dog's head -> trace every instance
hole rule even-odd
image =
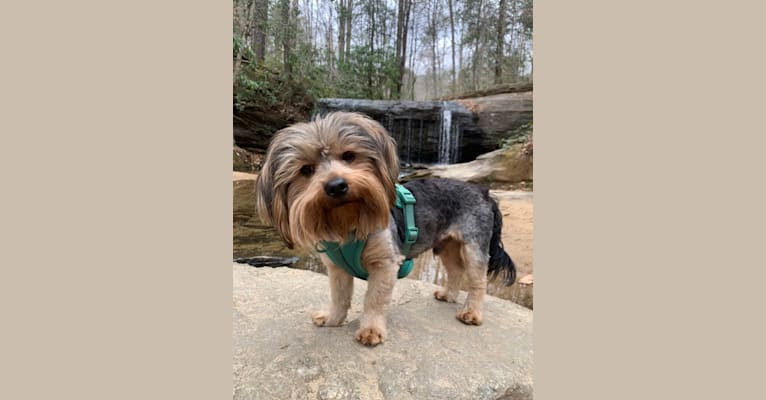
[[[256,182],[256,207],[261,218],[274,225],[287,245],[311,248],[320,240],[345,242],[352,231],[358,238],[363,238],[377,230],[388,226],[390,209],[394,204],[396,197],[395,186],[398,176],[398,160],[395,141],[379,123],[363,115],[345,112],[335,112],[306,123],[299,123],[281,130],[274,136],[267,151],[262,170]]]

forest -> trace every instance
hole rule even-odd
[[[317,0],[233,0],[233,79],[235,112],[255,103],[259,107],[282,104],[306,109],[317,99],[327,97],[405,100],[426,100],[443,98],[509,84],[531,82],[533,53],[532,44],[533,20],[531,0]]]

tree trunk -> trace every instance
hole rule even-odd
[[[334,17],[332,12],[334,8],[330,7],[328,9],[328,20],[326,24],[326,62],[328,66],[330,73],[334,76],[335,69],[334,66],[334,49],[333,36],[334,34],[333,29],[333,25]]]
[[[346,29],[345,48],[345,53],[347,57],[349,53],[350,55],[351,34],[353,15],[353,0],[347,0],[347,6],[346,21],[345,25]]]
[[[291,11],[291,0],[281,0],[281,14],[283,26],[283,35],[282,39],[283,49],[283,72],[287,81],[292,80],[292,64],[290,59],[291,51],[291,17],[290,19]]]
[[[409,64],[410,76],[409,85],[409,89],[411,100],[415,100],[415,82],[416,80],[414,62],[414,56],[417,50],[416,46],[417,42],[416,42],[418,35],[418,26],[416,22],[412,27],[413,30],[411,38],[412,38],[412,42],[410,48]]]
[[[374,52],[374,42],[376,31],[375,1],[372,1],[369,7],[369,18],[371,26],[369,37],[369,52],[367,74],[368,88],[367,86],[368,93],[370,98],[374,98],[373,93],[373,82],[372,78],[373,74],[373,64],[372,64]]]
[[[340,0],[339,4],[338,17],[339,24],[338,37],[338,60],[341,65],[344,61],[345,41],[346,35],[345,30],[346,16],[346,12],[347,12],[344,0]]]
[[[464,48],[464,42],[463,44],[464,36],[465,23],[461,21],[460,26],[459,55],[458,53],[459,59],[459,70],[458,74],[460,90],[461,92],[465,90],[465,75],[462,66],[463,66]]]
[[[401,98],[405,66],[407,50],[407,45],[409,26],[410,11],[412,3],[412,0],[399,0],[397,24],[396,43],[396,58],[398,73],[394,92],[392,97],[399,99]]]
[[[507,0],[500,0],[497,31],[497,39],[495,56],[495,60],[494,83],[497,85],[502,83],[502,67],[504,55],[503,47],[504,45],[506,28],[505,30],[506,20]]]
[[[483,2],[479,0],[478,12],[476,14],[476,27],[477,31],[475,37],[473,57],[472,67],[473,83],[473,90],[479,90],[478,64],[480,58],[479,47],[483,35],[481,34],[484,30],[482,27],[482,20],[481,16],[483,15],[482,10]]]
[[[255,0],[254,11],[253,38],[253,47],[254,49],[256,62],[263,63],[265,58],[266,42],[266,32],[268,17],[268,0]]]
[[[431,39],[432,61],[433,88],[433,98],[438,98],[437,89],[437,48],[436,44],[437,40],[437,6],[436,1],[433,1],[433,7],[431,17],[432,17],[431,24]]]
[[[250,22],[252,19],[253,0],[247,0],[245,6],[244,15],[242,19],[244,20],[244,27],[242,27],[241,32],[242,39],[235,58],[234,63],[233,80],[233,84],[236,85],[239,74],[241,69],[242,59],[244,53],[244,49],[247,44],[247,35],[250,29]]]
[[[455,95],[457,90],[456,77],[456,72],[457,64],[456,66],[455,47],[455,30],[454,19],[453,4],[453,0],[448,0],[450,21],[451,33],[451,44],[452,66],[452,79],[451,94]]]

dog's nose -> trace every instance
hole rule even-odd
[[[326,183],[324,188],[326,193],[331,197],[336,198],[344,196],[348,191],[348,184],[343,178],[339,177],[333,179]]]

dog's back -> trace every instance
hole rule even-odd
[[[490,195],[488,189],[481,186],[450,179],[425,179],[408,182],[404,186],[411,191],[417,200],[414,208],[416,224],[419,229],[419,237],[407,257],[414,257],[430,248],[445,261],[460,264],[466,268],[481,268],[484,275],[501,276],[508,286],[515,281],[516,272],[513,261],[505,251],[501,240],[502,224],[502,215],[495,200]],[[394,213],[394,225],[397,229],[397,237],[401,237],[402,218],[400,213]]]

